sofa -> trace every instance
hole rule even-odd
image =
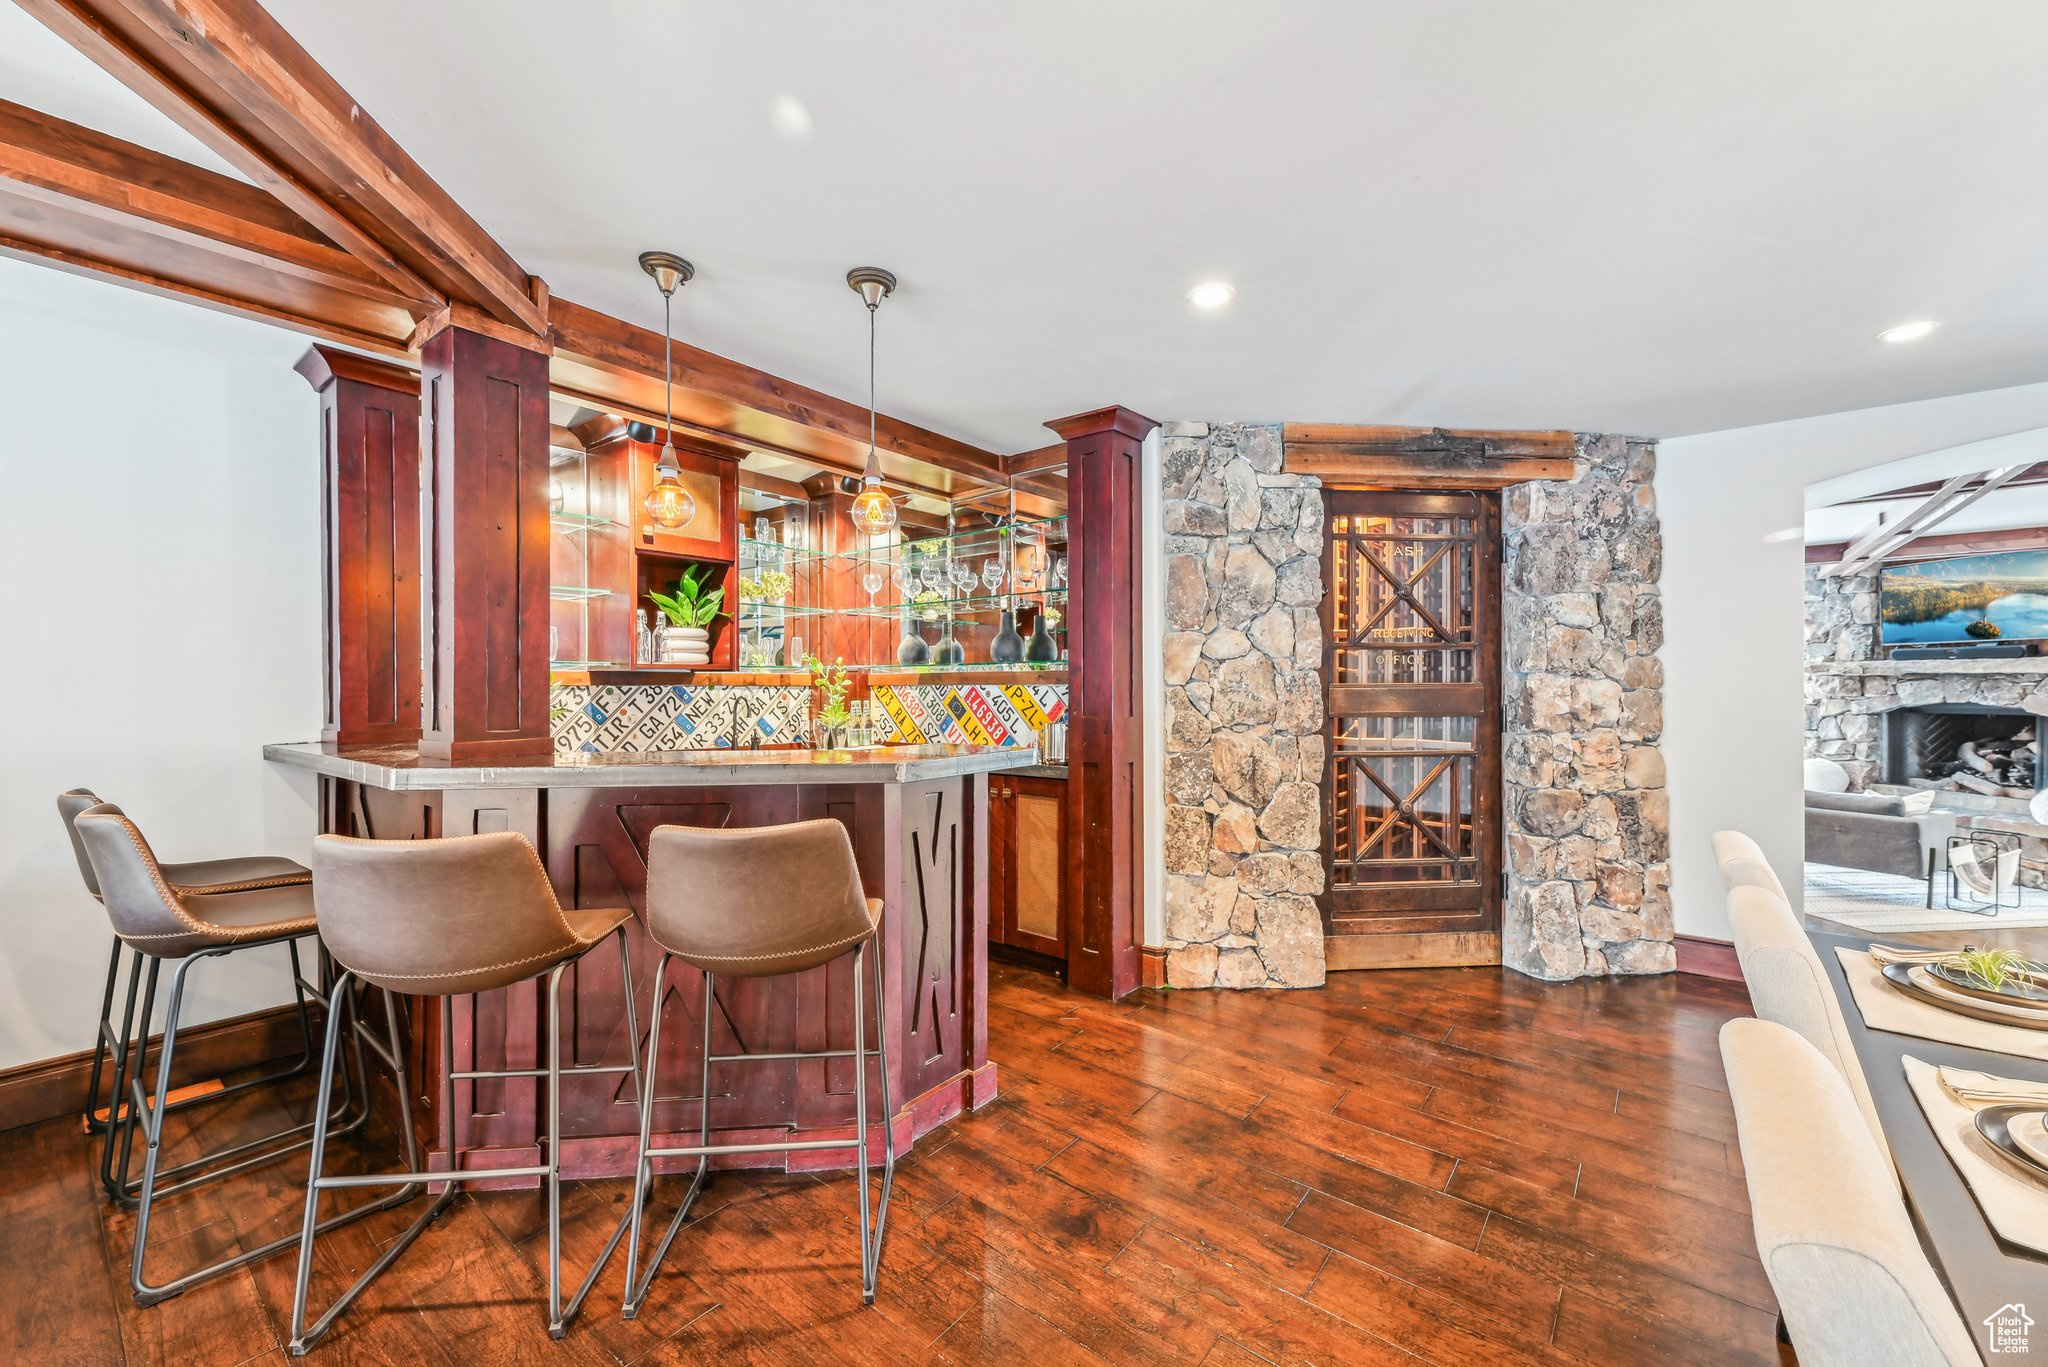
[[[1805,793],[1805,857],[1808,862],[1926,880],[1930,907],[1936,880],[1944,866],[1948,838],[1956,831],[1956,816],[1932,810],[1932,792],[1897,795],[1869,792],[1827,792],[1808,789]]]

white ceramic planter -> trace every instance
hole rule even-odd
[[[663,629],[663,663],[685,665],[705,665],[709,663],[709,633],[707,628],[671,626]]]

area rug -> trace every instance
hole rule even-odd
[[[1945,879],[1937,882],[1934,909],[1925,907],[1926,885],[1924,881],[1818,864],[1805,864],[1804,914],[1867,934],[2048,926],[2048,890],[2019,888],[2020,905],[1989,917],[1944,907]]]

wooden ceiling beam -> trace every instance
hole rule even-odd
[[[679,418],[732,433],[743,440],[844,473],[861,474],[866,461],[869,415],[865,406],[828,395],[678,341],[672,349]],[[646,406],[650,392],[659,398],[662,335],[559,297],[551,300],[551,329],[557,377],[581,392]],[[1005,473],[998,455],[883,414],[878,421],[876,439],[886,475],[932,485],[941,496],[968,487],[1003,483]],[[903,467],[907,464],[926,467],[942,476],[935,480]]]
[[[422,317],[451,302],[469,305],[508,325],[544,333],[547,314],[535,281],[253,0],[16,0],[27,11],[161,110],[411,301]]]
[[[410,301],[272,197],[251,185],[0,99],[0,180],[15,201],[39,203],[85,218],[138,228],[226,259],[240,260],[405,310]]]
[[[1059,443],[1029,451],[1007,455],[1003,459],[1004,472],[1013,477],[1037,473],[1050,470],[1065,470],[1068,462],[1068,455],[1065,443]]]
[[[2014,551],[2048,550],[2048,527],[2020,528],[1938,534],[1917,537],[1885,558],[1885,565],[1917,562]],[[1828,565],[1842,560],[1850,542],[1813,543],[1805,547],[1805,564]]]

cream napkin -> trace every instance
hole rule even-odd
[[[1911,997],[1884,980],[1878,966],[1865,951],[1838,946],[1836,950],[1860,1013],[1867,1028],[2048,1061],[2048,1031],[2003,1025],[1952,1012]]]
[[[1974,1197],[1987,1222],[2007,1241],[2048,1254],[2048,1184],[2034,1182],[2017,1171],[1976,1131],[1973,1108],[1957,1101],[1942,1083],[1941,1069],[1908,1055],[1902,1059],[1908,1082],[1933,1132]],[[1974,1074],[2000,1090],[2030,1089],[2034,1084]]]

